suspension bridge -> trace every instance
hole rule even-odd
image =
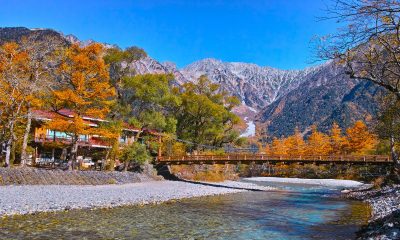
[[[242,148],[226,147],[224,149],[225,154],[194,154],[180,155],[162,156],[161,154],[156,158],[156,162],[160,165],[178,165],[207,164],[271,164],[271,165],[279,163],[284,164],[291,164],[295,163],[302,164],[346,164],[369,165],[392,165],[393,162],[390,156],[386,155],[298,155],[288,154],[284,155],[272,154],[259,154],[259,147]],[[198,144],[182,139],[175,138],[174,140],[180,142],[190,145],[195,145],[202,148],[214,150],[219,148],[214,146]]]
[[[165,165],[174,165],[209,164],[265,164],[263,163],[274,164],[279,163],[286,164],[290,164],[294,163],[305,164],[309,163],[318,164],[369,164],[374,165],[376,164],[389,165],[393,163],[390,156],[384,155],[326,155],[322,156],[312,155],[299,156],[287,155],[271,155],[269,154],[241,153],[239,154],[207,155],[194,155],[160,156],[157,157],[157,163]]]

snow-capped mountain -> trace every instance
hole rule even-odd
[[[213,82],[220,84],[223,89],[236,96],[249,108],[257,111],[267,106],[279,98],[296,88],[310,76],[319,70],[321,66],[312,67],[301,70],[281,70],[269,67],[262,67],[255,64],[235,62],[224,62],[214,59],[204,59],[193,63],[187,66],[182,69],[178,69],[174,63],[169,62],[161,63],[150,57],[146,57],[130,63],[123,63],[123,67],[128,67],[137,74],[154,73],[172,73],[179,84],[190,81],[196,81],[201,75],[205,75]]]
[[[255,64],[236,62],[224,62],[214,59],[203,59],[187,66],[180,71],[187,80],[192,81],[196,80],[199,76],[204,75],[208,76],[210,80],[221,85],[223,89],[238,97],[248,106],[257,109],[261,109],[267,106],[283,95],[298,87],[308,76],[316,72],[320,67],[313,67],[302,70],[281,70],[269,67],[262,67]]]
[[[146,57],[135,61],[134,61],[130,63],[123,62],[122,65],[123,68],[127,67],[136,74],[156,73],[157,74],[173,74],[178,85],[188,81],[177,68],[175,64],[170,62],[163,63],[163,64],[150,57]]]

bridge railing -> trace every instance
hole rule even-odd
[[[225,155],[191,155],[169,156],[161,156],[156,159],[160,162],[196,162],[213,161],[218,162],[223,161],[227,162],[232,161],[282,161],[280,162],[289,161],[297,161],[306,162],[308,161],[313,162],[317,161],[336,162],[391,162],[390,156],[384,155],[281,155],[259,154],[229,154]]]

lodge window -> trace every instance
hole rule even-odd
[[[57,131],[51,130],[47,130],[47,138],[55,138],[70,139],[71,137],[64,132]]]
[[[126,143],[126,137],[124,136],[122,137],[120,137],[119,140],[120,143]]]
[[[88,139],[87,135],[79,135],[79,140],[82,141],[87,141]]]
[[[71,136],[64,132],[56,131],[47,129],[47,135],[46,137],[51,139],[55,138],[56,139],[66,139],[70,140],[71,138]],[[79,135],[79,140],[82,141],[88,141],[88,136],[86,135]]]

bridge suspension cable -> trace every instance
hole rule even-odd
[[[208,149],[219,149],[223,148],[226,152],[236,152],[245,151],[256,152],[260,149],[256,148],[243,148],[227,147],[219,147],[210,145],[202,144],[195,143],[190,141],[177,138],[172,138],[173,140],[191,145],[194,145]]]

